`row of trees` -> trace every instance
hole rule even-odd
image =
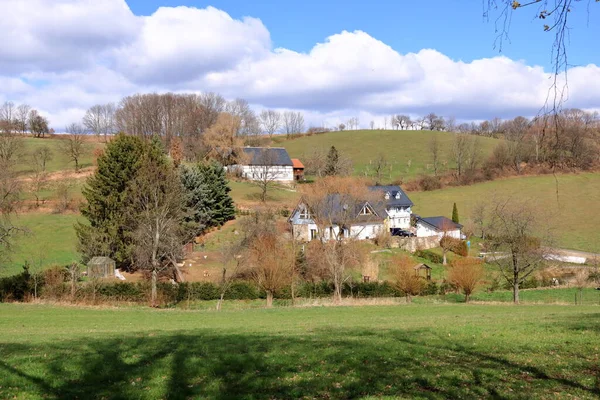
[[[98,169],[88,180],[83,192],[85,200],[80,212],[89,222],[76,224],[76,230],[79,241],[79,249],[85,261],[95,256],[108,256],[115,259],[118,267],[127,270],[142,269],[152,277],[153,301],[156,301],[156,282],[160,273],[177,271],[177,264],[183,259],[183,246],[208,228],[221,225],[234,217],[234,210],[223,168],[217,164],[199,164],[176,168],[165,155],[159,140],[147,141],[135,136],[119,135],[108,143],[104,153],[98,159]]]
[[[11,101],[7,101],[0,106],[0,134],[5,135],[12,135],[18,133],[23,135],[29,132],[35,137],[42,137],[46,134],[51,133],[48,120],[39,114],[39,112],[27,104],[23,104],[17,105]]]

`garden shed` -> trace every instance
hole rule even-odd
[[[91,278],[104,278],[111,277],[115,276],[115,261],[108,257],[93,257],[87,264],[87,276]]]

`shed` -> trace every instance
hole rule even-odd
[[[419,264],[414,267],[415,273],[415,275],[424,277],[427,281],[431,281],[431,272],[432,268],[426,264]],[[425,276],[422,275],[421,271],[425,271]]]
[[[91,278],[104,278],[111,277],[115,276],[115,268],[116,264],[115,261],[108,257],[93,257],[87,264],[87,276]]]
[[[294,178],[297,181],[304,180],[304,171],[305,167],[299,159],[292,159],[293,168]]]

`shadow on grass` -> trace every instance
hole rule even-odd
[[[393,331],[353,330],[339,331],[320,329],[301,336],[223,334],[205,331],[190,331],[175,333],[157,332],[135,337],[64,341],[38,345],[0,344],[0,399],[19,395],[24,398],[41,397],[66,399],[71,398],[170,398],[174,399],[197,398],[231,399],[248,398],[357,398],[369,396],[397,396],[408,398],[544,398],[556,393],[568,393],[579,398],[594,398],[600,395],[600,388],[583,382],[577,371],[559,373],[547,362],[535,366],[509,361],[510,355],[490,349],[483,345],[478,347],[454,342],[430,330]]]

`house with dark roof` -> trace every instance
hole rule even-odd
[[[431,237],[436,236],[440,238],[446,236],[458,239],[462,239],[462,232],[461,234],[462,225],[454,222],[450,219],[444,216],[428,217],[421,217],[417,215],[414,215],[416,222],[416,229],[417,237]]]
[[[283,182],[292,182],[294,179],[294,172],[293,163],[285,148],[257,147],[244,147],[241,159],[240,164],[230,166],[229,169],[239,171],[240,175],[250,180],[263,180]]]
[[[380,193],[387,220],[388,229],[409,229],[411,220],[411,208],[414,204],[399,185],[389,185],[387,186],[373,186],[369,187],[369,190]]]
[[[298,240],[307,242],[319,238],[325,240],[345,238],[350,238],[358,240],[374,239],[386,226],[387,215],[382,203],[378,204],[365,201],[360,201],[350,206],[345,202],[343,196],[332,194],[322,201],[326,205],[322,211],[321,219],[328,221],[326,226],[321,231],[314,219],[311,211],[304,203],[300,202],[289,218],[292,229],[293,237]]]

